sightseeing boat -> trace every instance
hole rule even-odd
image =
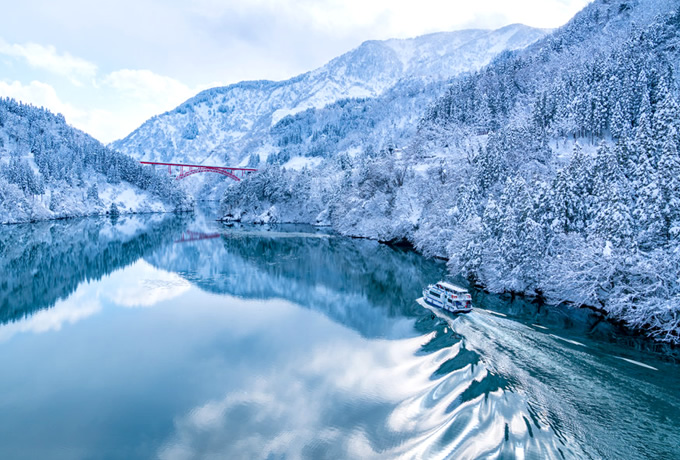
[[[441,281],[435,284],[429,285],[423,291],[423,297],[417,301],[439,308],[452,313],[467,313],[472,311],[471,296],[467,290],[447,282]]]

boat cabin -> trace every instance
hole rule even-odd
[[[467,290],[446,282],[441,281],[435,284],[430,285],[423,292],[424,300],[434,306],[453,312],[467,312],[471,311],[471,296]]]

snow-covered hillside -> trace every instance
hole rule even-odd
[[[271,153],[278,153],[280,146],[271,143],[267,136],[271,128],[288,115],[296,114],[308,109],[322,108],[341,99],[352,98],[373,98],[381,95],[401,81],[408,80],[420,82],[421,86],[446,80],[462,73],[479,69],[488,63],[502,51],[523,48],[543,36],[546,31],[521,25],[511,25],[498,30],[468,30],[433,34],[407,40],[369,41],[318,69],[283,82],[261,81],[244,82],[225,87],[204,91],[172,111],[152,118],[127,137],[112,144],[115,149],[139,159],[161,161],[189,162],[193,164],[208,163],[234,165],[245,162],[250,155],[255,153],[263,159]],[[419,117],[427,105],[416,107]]]
[[[186,195],[166,176],[157,175],[130,158],[106,147],[86,134],[69,126],[61,115],[55,115],[43,109],[19,103],[11,99],[0,99],[0,224],[109,213],[144,212],[165,212],[191,206]]]
[[[613,317],[668,342],[680,343],[680,79],[680,13],[677,2],[658,0],[619,1],[595,0],[559,30],[521,51],[503,54],[477,73],[457,79],[419,122],[413,136],[397,148],[369,149],[326,159],[312,172],[268,165],[254,177],[226,191],[222,204],[225,219],[262,222],[291,221],[330,224],[341,233],[384,240],[407,240],[425,254],[447,257],[452,273],[464,275],[494,291],[532,294],[556,303],[569,302],[601,308]],[[289,144],[304,145],[307,132],[287,127],[317,126],[320,117],[299,114],[278,124]],[[353,110],[325,108],[325,120],[371,106],[348,104]],[[346,125],[335,121],[330,127]]]

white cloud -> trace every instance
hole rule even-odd
[[[0,97],[10,97],[22,102],[45,108],[54,113],[61,113],[68,123],[100,140],[113,139],[110,135],[127,132],[130,123],[126,124],[124,118],[109,110],[93,108],[79,108],[62,100],[54,87],[49,84],[38,81],[32,81],[26,85],[19,81],[7,82],[0,80]]]
[[[166,460],[183,460],[201,456],[211,458],[302,458],[307,447],[319,442],[331,444],[345,451],[346,458],[370,458],[378,456],[372,445],[363,438],[362,427],[351,428],[334,425],[335,414],[346,420],[365,414],[356,405],[344,404],[347,395],[372,395],[371,405],[385,407],[397,405],[386,417],[387,427],[393,432],[405,431],[415,437],[426,433],[421,440],[426,444],[434,427],[441,426],[443,421],[430,411],[410,411],[419,399],[415,395],[425,398],[440,383],[429,378],[441,362],[434,360],[422,363],[413,357],[423,341],[421,337],[396,341],[382,341],[362,342],[334,340],[325,346],[317,344],[292,359],[279,361],[268,372],[261,368],[240,387],[233,388],[221,399],[210,400],[175,418],[175,430],[157,452],[157,457]],[[421,458],[418,452],[407,452],[408,443],[380,453],[383,458]],[[353,363],[351,366],[336,366],[337,362]],[[416,442],[410,446],[420,448]],[[416,365],[419,372],[412,372]]]
[[[128,282],[120,284],[106,295],[116,304],[127,308],[154,306],[164,301],[170,300],[183,294],[191,288],[190,283],[175,273],[157,269],[145,261],[140,261],[127,269],[134,274]]]
[[[434,31],[444,31],[471,27],[494,28],[517,22],[536,27],[558,27],[593,0],[514,0],[479,0],[472,2],[457,0],[372,0],[301,0],[290,1],[270,0],[252,0],[248,2],[225,2],[221,0],[198,0],[185,7],[187,16],[195,16],[207,21],[232,22],[233,18],[253,21],[258,17],[264,18],[263,24],[249,24],[256,30],[267,26],[267,17],[277,17],[276,30],[288,29],[290,33],[280,39],[285,42],[300,34],[308,34],[311,30],[318,39],[309,43],[310,47],[319,46],[329,38],[350,35],[360,39],[377,38],[383,39],[415,36]],[[366,37],[367,32],[373,36]]]
[[[60,301],[52,308],[41,310],[30,316],[19,321],[7,324],[0,328],[0,343],[7,341],[17,334],[24,333],[29,333],[38,334],[50,331],[59,331],[65,324],[74,324],[99,312],[102,308],[101,304],[98,298],[93,299],[82,295],[82,291],[76,294],[67,301]]]
[[[8,341],[17,334],[26,333],[39,334],[50,331],[60,331],[65,325],[75,324],[102,311],[104,305],[114,305],[127,308],[140,307],[151,307],[179,296],[191,289],[190,283],[174,273],[158,269],[141,259],[124,270],[117,271],[94,283],[87,282],[79,285],[75,292],[66,299],[58,301],[53,307],[40,310],[32,315],[15,322],[0,326],[0,343]]]
[[[24,59],[31,67],[48,71],[67,78],[75,85],[81,85],[81,78],[91,79],[96,75],[97,67],[95,64],[81,58],[75,57],[67,53],[58,53],[55,47],[51,45],[44,46],[36,43],[16,44],[9,44],[0,38],[0,54],[12,57]]]
[[[450,30],[463,27],[499,27],[512,22],[518,22],[537,27],[556,27],[561,25],[591,0],[572,0],[556,1],[534,0],[517,1],[497,0],[478,0],[474,2],[443,0],[421,0],[417,2],[410,0],[374,0],[370,2],[363,0],[327,0],[323,2],[305,0],[305,8],[301,8],[318,28],[335,31],[345,31],[377,26],[382,34],[388,34],[382,38],[412,36],[434,31]]]
[[[175,79],[155,73],[150,70],[120,69],[101,76],[96,65],[86,60],[58,50],[53,46],[32,43],[22,44],[11,44],[0,38],[0,55],[23,60],[30,68],[43,70],[64,77],[75,87],[54,86],[52,81],[46,82],[33,80],[27,83],[18,79],[13,81],[0,81],[0,96],[11,97],[26,103],[44,107],[53,112],[62,113],[69,123],[105,143],[124,137],[152,116],[172,109],[209,85],[192,88]],[[77,99],[81,104],[70,102]]]
[[[203,89],[219,85],[219,83],[213,83],[192,88],[175,79],[146,70],[121,69],[106,75],[98,84],[101,90],[117,100],[116,109],[113,113],[115,119],[105,132],[99,132],[98,139],[106,142],[124,137],[152,116],[165,112],[174,108]]]
[[[85,116],[85,112],[78,109],[60,99],[54,87],[49,84],[38,81],[33,81],[25,85],[19,81],[7,82],[0,80],[0,96],[6,97],[10,97],[25,103],[29,103],[40,107],[44,107],[55,113],[60,113],[65,116],[68,120],[79,120]]]

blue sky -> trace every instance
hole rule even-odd
[[[19,2],[3,0],[3,25],[0,29],[0,96],[11,96],[64,114],[68,122],[104,142],[123,137],[151,116],[173,108],[202,89],[249,79],[285,79],[314,68],[370,39],[405,38],[431,32],[469,28],[496,28],[512,23],[522,23],[537,27],[556,27],[564,23],[587,4],[589,0],[273,0],[226,1],[222,0],[119,0],[115,2],[94,2],[90,0],[23,0]]]

